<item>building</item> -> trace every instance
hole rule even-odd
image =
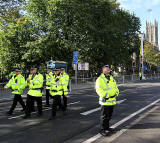
[[[158,41],[158,23],[155,19],[154,24],[151,22],[146,22],[146,29],[145,40],[152,44],[155,48],[155,50],[159,50]]]

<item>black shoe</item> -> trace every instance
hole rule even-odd
[[[65,111],[63,111],[63,116],[66,116],[67,114],[67,112]]]
[[[110,132],[115,132],[115,129],[111,128],[110,128],[106,130]]]
[[[31,117],[31,115],[26,115],[22,118],[25,119],[27,119]]]
[[[51,116],[48,120],[54,120],[55,118],[55,116]]]
[[[41,117],[43,114],[44,113],[39,113],[38,112],[37,117]]]
[[[21,112],[24,112],[25,110],[26,109],[22,109]]]
[[[32,108],[31,112],[35,112],[37,110],[33,109]]]
[[[50,105],[48,104],[46,104],[45,107],[50,107]]]
[[[13,112],[9,111],[5,113],[8,115],[12,115],[12,113]]]
[[[107,137],[105,136],[109,136],[109,132],[105,131],[100,131],[100,133],[101,135]]]

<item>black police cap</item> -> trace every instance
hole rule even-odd
[[[21,72],[21,69],[17,68],[13,71],[17,72]]]

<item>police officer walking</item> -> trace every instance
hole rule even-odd
[[[99,102],[101,106],[101,110],[100,125],[100,134],[103,136],[107,136],[110,132],[114,131],[111,127],[110,129],[109,123],[112,116],[113,111],[114,107],[116,104],[116,99],[119,93],[119,90],[115,81],[111,75],[110,74],[110,69],[109,65],[104,65],[102,69],[102,73],[98,78],[96,81],[96,91],[99,96]]]
[[[139,79],[142,80],[142,72],[139,72]]]
[[[66,87],[62,89],[65,89],[65,90],[63,90],[63,96],[62,94],[63,98],[63,101],[64,105],[63,103],[65,111],[67,108],[67,96],[69,89],[69,75],[66,73],[64,68],[61,68],[61,77],[64,82],[63,84],[63,88],[65,85]],[[68,90],[66,91],[65,92],[66,89]]]
[[[50,95],[51,97],[49,90],[50,92],[50,83],[53,76],[53,74],[51,70],[52,69],[47,69],[46,72],[46,105],[44,106],[49,107],[50,106],[49,101]]]
[[[66,111],[65,110],[61,103],[61,97],[63,94],[63,90],[66,91],[66,86],[63,86],[64,82],[60,75],[60,69],[55,69],[55,75],[52,77],[50,87],[50,93],[53,99],[52,110],[51,117],[48,119],[50,120],[54,119],[55,115],[56,117],[57,106],[59,106],[62,111]]]
[[[13,112],[17,104],[18,101],[21,105],[23,109],[22,111],[24,111],[26,107],[25,108],[25,104],[21,96],[22,93],[25,88],[25,79],[21,74],[21,70],[19,69],[15,69],[15,73],[16,75],[11,78],[4,88],[11,88],[12,90],[12,94],[14,94],[13,104],[12,105],[10,109],[7,113],[8,115],[12,115]]]
[[[29,76],[29,78],[27,78],[27,82],[29,86],[29,89],[27,97],[26,106],[25,116],[23,118],[25,119],[30,117],[31,115],[31,110],[35,100],[37,102],[38,112],[38,116],[41,116],[42,114],[42,96],[43,80],[43,75],[39,73],[38,74],[38,69],[34,67],[32,67],[30,72],[32,76]]]

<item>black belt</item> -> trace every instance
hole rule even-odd
[[[53,92],[63,91],[63,89],[59,90],[50,90]]]
[[[108,99],[113,98],[117,96],[115,95],[113,96],[112,96],[108,98],[104,98],[105,102],[107,101],[105,100],[110,100]]]
[[[35,89],[30,89],[33,90],[42,90],[42,88],[33,88]]]

